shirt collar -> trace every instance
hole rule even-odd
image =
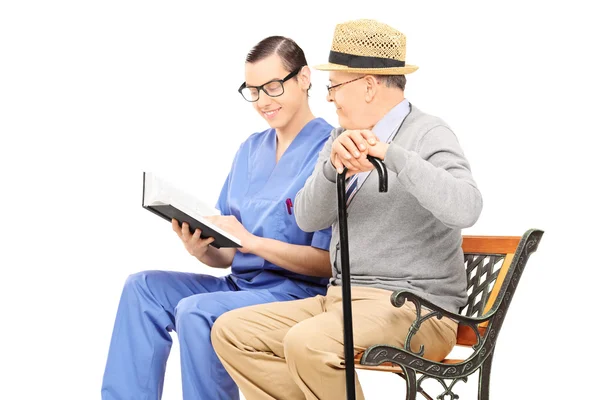
[[[381,142],[387,143],[398,127],[403,121],[410,111],[410,105],[409,100],[405,99],[395,106],[373,127],[372,132],[378,137]]]

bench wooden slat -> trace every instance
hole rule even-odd
[[[477,253],[498,254],[515,253],[521,237],[515,236],[473,236],[465,235],[463,237],[462,248],[464,253]]]

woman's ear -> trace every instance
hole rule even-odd
[[[311,85],[311,72],[309,67],[308,66],[304,66],[300,71],[298,74],[298,80],[300,84],[300,86],[303,90],[307,90],[310,89]]]

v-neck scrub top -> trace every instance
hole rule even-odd
[[[293,202],[297,193],[303,186],[306,180],[313,172],[320,150],[329,138],[333,127],[321,118],[315,118],[305,125],[286,150],[277,163],[276,159],[277,139],[275,129],[270,129],[252,135],[242,143],[235,157],[217,203],[217,207],[223,215],[234,215],[250,233],[262,237],[299,245],[308,245],[328,251],[331,237],[331,228],[315,232],[304,232],[298,227],[294,215]],[[231,277],[240,289],[278,287],[278,291],[284,289],[282,280],[289,280],[289,287],[285,289],[296,293],[298,288],[305,293],[298,293],[299,297],[306,297],[306,293],[310,295],[324,294],[328,278],[311,277],[295,273],[282,268],[256,255],[237,251],[233,259]]]

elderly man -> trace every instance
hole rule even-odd
[[[411,303],[395,309],[389,302],[392,290],[409,289],[453,313],[465,304],[467,297],[460,229],[471,226],[478,220],[482,206],[481,195],[471,174],[470,167],[455,135],[444,121],[419,110],[404,97],[405,76],[418,68],[405,63],[405,35],[389,26],[372,20],[357,20],[337,25],[328,63],[315,68],[329,72],[328,100],[336,106],[340,124],[324,147],[313,173],[296,197],[295,212],[300,229],[314,231],[333,225],[333,238],[339,238],[336,202],[336,174],[347,168],[348,225],[355,352],[362,351],[371,345],[385,343],[401,347],[416,313]],[[326,295],[296,301],[255,306],[229,312],[218,319],[212,330],[212,341],[217,354],[248,400],[261,399],[339,399],[345,391],[342,305],[338,239],[331,241],[330,251],[333,275]],[[441,360],[450,352],[456,341],[456,323],[446,318],[439,320],[432,318],[424,323],[410,345],[416,350],[423,344],[427,359]],[[366,159],[367,155],[383,159],[389,172],[388,193],[377,193],[378,176],[371,176],[373,165]],[[365,398],[357,384],[357,399]]]

